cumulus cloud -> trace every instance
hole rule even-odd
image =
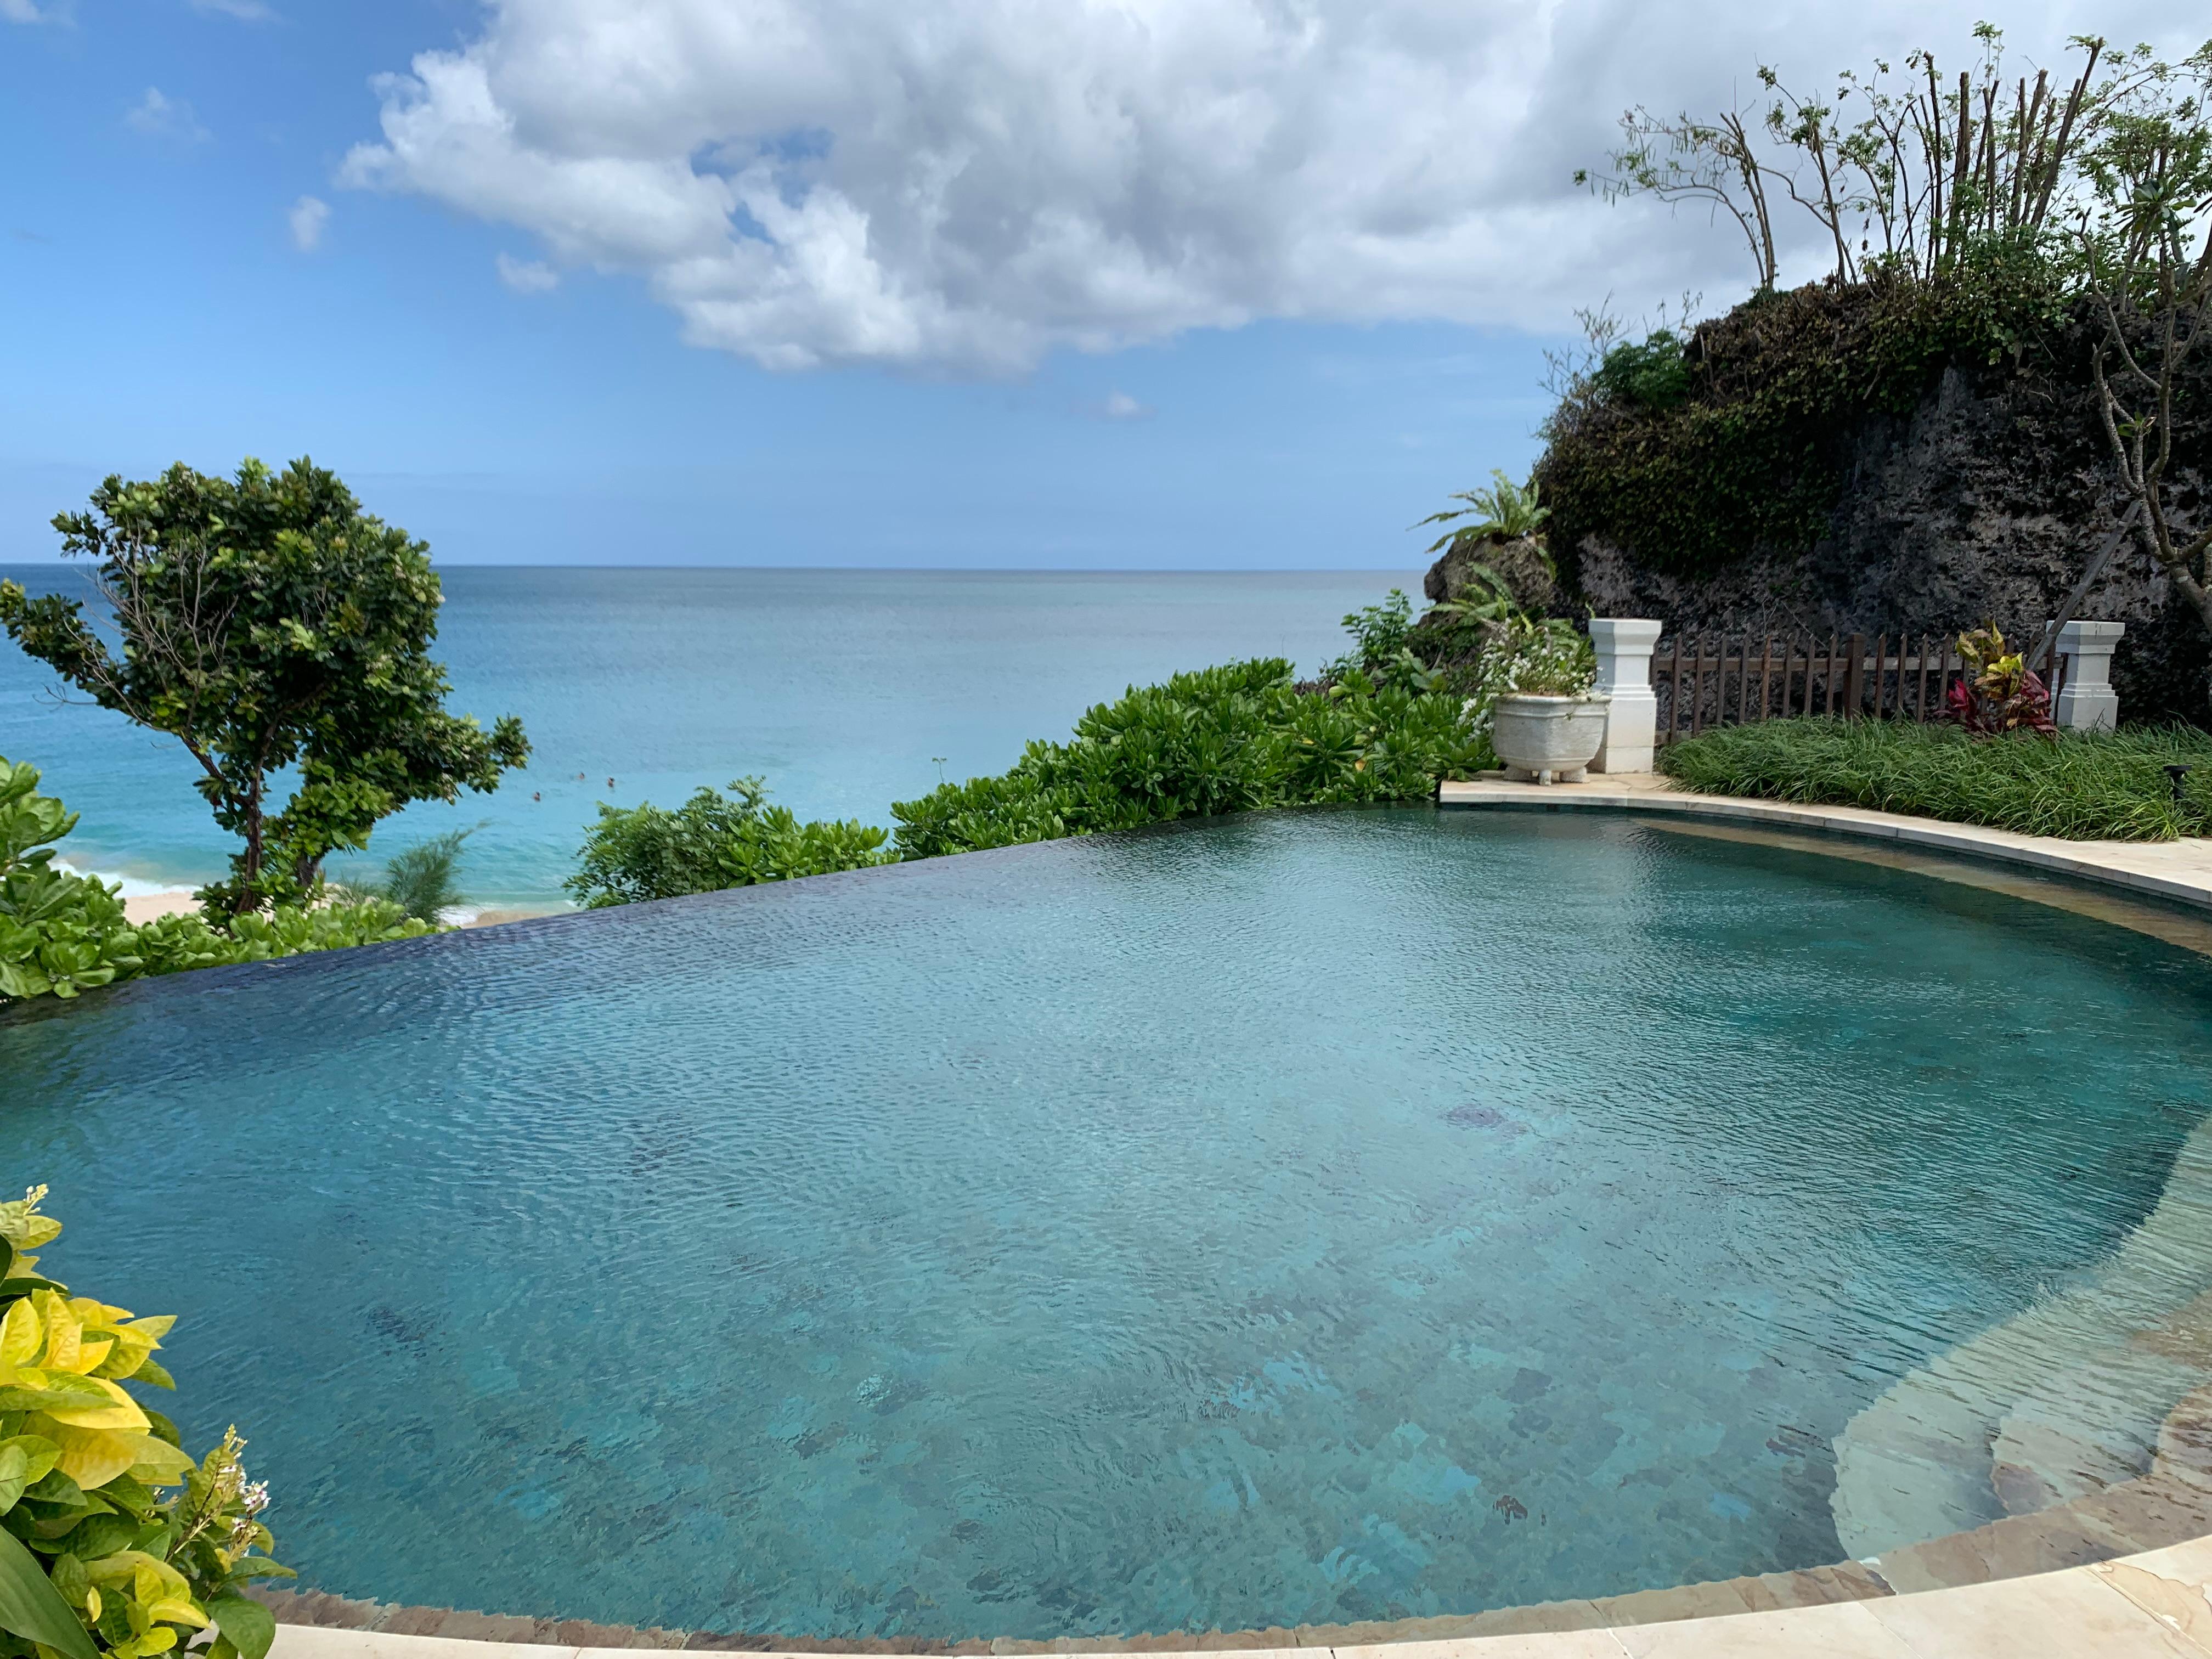
[[[149,87],[141,100],[125,112],[125,125],[142,136],[187,145],[204,142],[211,136],[198,121],[190,103],[180,99],[172,99],[154,87]]]
[[[496,255],[495,264],[501,281],[513,291],[521,294],[533,294],[549,291],[558,286],[559,274],[543,262],[520,260],[503,252]]]
[[[288,212],[288,224],[294,245],[301,252],[313,253],[319,249],[325,235],[331,210],[327,203],[311,195],[302,195]]]
[[[1098,410],[1105,419],[1119,421],[1138,420],[1150,416],[1154,410],[1131,395],[1117,389],[1110,392]]]
[[[34,23],[43,21],[40,12],[32,0],[0,0],[0,20],[14,23]]]
[[[1923,41],[1963,62],[1981,0],[1866,0],[1857,7],[1789,8],[1718,0],[1686,29],[1677,9],[1610,0],[494,0],[476,37],[378,80],[381,136],[351,150],[346,183],[419,195],[536,235],[556,263],[641,275],[693,341],[785,370],[860,362],[963,374],[1019,372],[1056,347],[1097,350],[1260,318],[1420,319],[1561,329],[1577,303],[1743,286],[1738,253],[1722,233],[1645,205],[1608,209],[1571,187],[1572,168],[1600,159],[1624,105],[1721,106],[1772,61],[1812,88],[1838,67]],[[2055,0],[2014,50],[2056,64],[2070,32],[2162,38],[2172,14],[2139,0]]]

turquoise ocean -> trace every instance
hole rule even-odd
[[[1285,655],[1306,672],[1344,648],[1340,617],[1400,586],[1418,594],[1418,574],[1390,572],[1142,573],[453,567],[441,570],[446,597],[437,648],[455,686],[450,706],[480,718],[519,714],[535,747],[532,763],[492,794],[413,807],[380,827],[363,870],[425,835],[474,825],[462,884],[477,908],[554,908],[599,803],[676,805],[696,787],[758,774],[775,799],[805,817],[855,817],[889,827],[890,804],[950,781],[1006,769],[1031,738],[1063,738],[1085,708],[1175,672],[1251,655]],[[196,770],[176,741],[84,702],[61,699],[52,673],[0,637],[0,756],[33,763],[82,820],[63,849],[71,865],[152,887],[192,886],[222,874],[230,846],[191,784]],[[0,574],[35,590],[91,594],[82,568],[58,563],[0,568]]]

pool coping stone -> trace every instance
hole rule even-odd
[[[1441,807],[1565,810],[1676,814],[1711,820],[1850,836],[2004,862],[2212,908],[2212,839],[2194,836],[2167,842],[2066,840],[1856,808],[1698,793],[1680,789],[1659,774],[1632,774],[1549,786],[1512,782],[1498,773],[1439,786]]]

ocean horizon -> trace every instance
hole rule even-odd
[[[1085,709],[1171,673],[1242,658],[1282,655],[1307,673],[1346,647],[1340,617],[1398,587],[1419,594],[1418,571],[1122,571],[440,564],[446,599],[435,649],[454,683],[448,707],[482,720],[517,714],[534,744],[532,762],[493,793],[414,806],[380,824],[367,855],[331,860],[334,879],[371,876],[398,848],[452,829],[473,828],[461,878],[473,909],[551,909],[567,902],[561,886],[600,804],[677,805],[697,788],[752,775],[801,817],[853,817],[890,828],[891,805],[949,781],[1005,770],[1030,740],[1063,738]],[[127,891],[194,886],[221,876],[233,847],[191,783],[197,769],[176,739],[58,692],[55,675],[0,640],[0,756],[33,763],[81,821],[61,850],[71,866],[125,880]],[[93,594],[81,563],[0,564],[0,575],[37,591]]]

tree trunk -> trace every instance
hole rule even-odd
[[[263,861],[262,779],[256,775],[243,806],[245,850],[239,886],[232,899],[232,914],[240,915],[260,908],[259,884]]]

